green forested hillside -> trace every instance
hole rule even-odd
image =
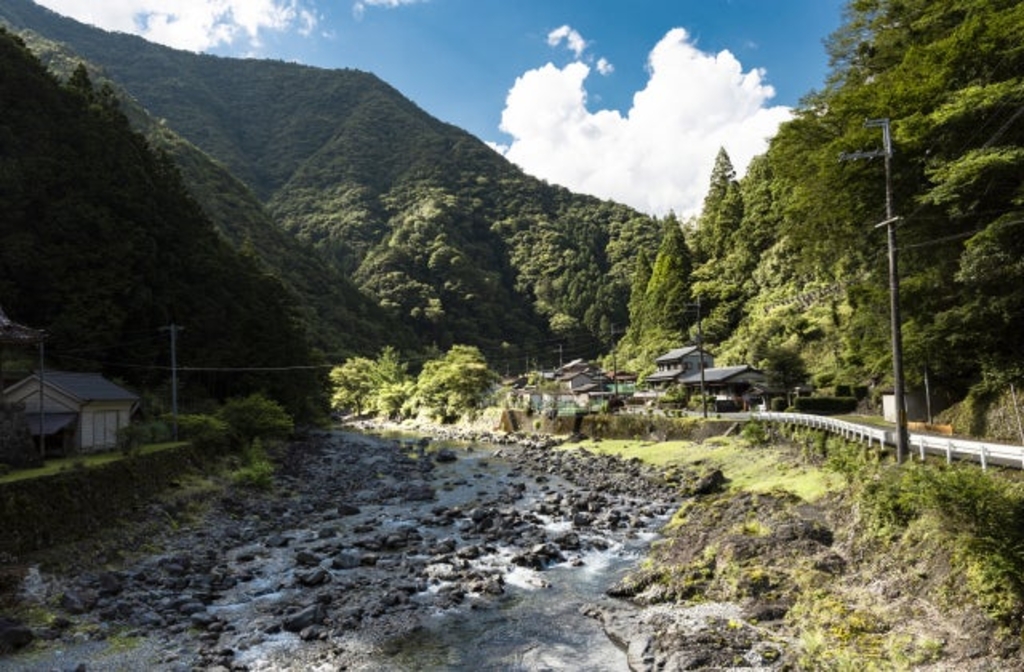
[[[884,159],[839,160],[844,156],[884,149],[880,120],[889,119],[893,149],[891,172],[893,213],[901,218],[896,231],[906,378],[912,387],[923,388],[926,374],[933,394],[959,399],[968,393],[998,392],[1024,379],[1024,83],[1024,4],[1010,0],[958,0],[936,3],[925,0],[859,0],[848,4],[845,24],[827,42],[833,69],[824,90],[807,95],[792,121],[783,126],[765,155],[756,158],[742,180],[738,180],[725,152],[719,155],[701,215],[687,229],[686,263],[692,263],[687,300],[702,299],[705,337],[722,361],[755,363],[783,377],[794,370],[807,370],[819,388],[860,384],[883,390],[892,381],[889,274],[885,228],[875,226],[887,218]],[[634,285],[634,313],[662,288],[652,274],[647,284]],[[635,322],[624,346],[633,347],[643,324]],[[692,321],[676,328],[692,336]]]
[[[252,191],[221,164],[173,131],[162,121],[151,116],[134,99],[125,96],[100,68],[88,63],[94,78],[118,91],[122,110],[155,148],[173,157],[191,194],[202,207],[217,229],[232,246],[256,257],[297,296],[296,305],[311,336],[313,345],[334,360],[351,354],[375,352],[383,340],[404,348],[414,347],[415,337],[410,330],[357,289],[347,277],[276,223]],[[67,46],[28,31],[24,37],[29,47],[52,72],[65,80],[84,61]],[[7,11],[0,6],[0,18]]]
[[[229,373],[230,367],[309,367],[314,361],[293,296],[250,255],[238,254],[223,241],[186,189],[172,160],[151,151],[143,137],[132,130],[110,88],[94,86],[82,67],[62,86],[12,34],[0,33],[0,263],[0,292],[5,310],[17,320],[48,331],[49,366],[99,369],[136,385],[152,387],[167,383],[169,350],[163,329],[173,324],[185,326],[178,343],[180,362],[191,369],[211,369],[189,379],[196,396],[222,397],[262,388],[288,404],[295,413],[312,410],[305,406],[319,376],[312,367],[283,377],[269,372]]]
[[[64,44],[133,96],[150,114],[217,161],[252,190],[279,227],[319,250],[324,258],[417,335],[421,345],[445,348],[457,341],[483,346],[493,358],[519,362],[522,355],[554,353],[553,339],[558,339],[569,353],[592,356],[606,349],[614,325],[624,325],[632,263],[639,248],[656,246],[660,227],[651,219],[625,207],[574,194],[530,178],[469,134],[432,118],[374,75],[351,70],[331,71],[278,62],[214,58],[166,49],[130,36],[105,33],[56,16],[24,0],[12,0],[0,16],[17,28],[28,28]]]
[[[471,136],[430,117],[374,75],[355,71],[326,71],[287,63],[223,59],[179,52],[82,26],[20,0],[6,1],[0,19],[63,44],[64,71],[81,58],[139,103],[137,124],[172,149],[192,191],[229,241],[252,249],[302,297],[296,306],[321,344],[339,327],[364,334],[327,350],[369,352],[401,336],[373,311],[378,307],[414,333],[420,347],[478,344],[499,368],[555,353],[593,355],[607,351],[611,337],[622,334],[617,360],[643,372],[654,353],[696,338],[698,303],[705,342],[721,362],[758,364],[787,386],[807,374],[818,388],[852,385],[884,390],[892,381],[886,236],[886,176],[882,159],[840,160],[841,155],[882,149],[881,129],[864,121],[889,119],[893,143],[891,179],[897,234],[907,382],[954,399],[1021,381],[1022,283],[1024,120],[1024,8],[1012,0],[851,0],[842,27],[826,42],[833,68],[822,90],[810,93],[740,180],[725,151],[719,155],[703,210],[693,221],[655,220],[623,206],[576,195],[530,178]],[[344,291],[346,311],[324,318],[336,301],[313,298],[351,280],[369,299],[368,304]],[[299,281],[284,272],[305,265]]]

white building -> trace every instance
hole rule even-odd
[[[113,383],[97,373],[76,373],[56,371],[43,371],[43,391],[40,395],[40,375],[35,373],[12,385],[3,391],[4,402],[23,405],[31,433],[37,438],[41,433],[46,438],[47,452],[56,449],[65,452],[96,452],[116,447],[118,430],[128,426],[131,418],[138,407],[139,396]]]

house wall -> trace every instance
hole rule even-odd
[[[123,402],[92,402],[81,409],[76,442],[79,448],[84,452],[89,452],[110,449],[116,447],[118,430],[129,425],[130,421],[130,407]]]

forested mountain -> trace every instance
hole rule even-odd
[[[592,356],[606,349],[613,325],[626,323],[629,283],[638,249],[656,247],[661,228],[655,221],[624,206],[574,194],[528,177],[473,136],[431,117],[372,74],[349,70],[326,70],[279,62],[219,58],[166,49],[135,37],[96,30],[55,15],[24,0],[8,0],[0,14],[14,29],[28,29],[64,45],[133,97],[155,119],[224,166],[256,195],[275,225],[321,252],[321,258],[357,283],[361,290],[417,334],[420,345],[446,348],[457,341],[482,346],[497,365],[519,363],[522,356],[553,355],[555,338],[563,343],[566,353]],[[196,194],[222,229],[233,214],[218,201],[217,190]],[[190,177],[189,184],[208,182],[209,177]]]
[[[5,309],[14,319],[47,331],[48,365],[94,368],[148,389],[165,384],[168,377],[167,327],[186,325],[177,345],[181,362],[205,372],[189,382],[204,397],[223,398],[261,388],[288,405],[293,412],[309,414],[309,391],[319,384],[315,369],[305,368],[284,377],[269,372],[227,373],[233,367],[309,367],[315,362],[293,296],[252,256],[236,252],[222,239],[187,191],[171,159],[152,152],[144,138],[132,130],[110,87],[94,87],[85,69],[78,67],[64,85],[44,68],[17,37],[0,30],[0,294]]]
[[[470,135],[430,117],[371,73],[193,55],[83,26],[21,0],[4,0],[0,19],[25,33],[56,71],[69,72],[83,60],[94,75],[131,95],[123,108],[154,143],[172,150],[190,189],[227,240],[254,253],[301,297],[295,304],[318,346],[330,352],[371,351],[403,337],[374,309],[380,309],[413,331],[420,347],[479,344],[497,367],[554,352],[557,337],[573,356],[606,353],[611,335],[628,324],[617,360],[642,371],[658,351],[696,338],[697,303],[706,345],[724,362],[761,365],[786,386],[808,377],[822,390],[852,384],[882,390],[892,382],[886,234],[886,171],[882,159],[839,160],[883,148],[878,120],[888,119],[892,133],[891,183],[897,230],[906,378],[913,388],[925,380],[954,399],[1024,380],[1021,358],[1024,309],[1021,223],[1024,219],[1024,4],[1010,0],[855,0],[846,9],[843,26],[827,41],[832,71],[822,90],[810,93],[740,180],[725,151],[718,156],[702,212],[690,222],[656,221],[619,205],[570,193],[530,178]],[[315,297],[340,290],[342,314],[325,313],[336,302]],[[330,341],[336,330],[361,333],[340,341]],[[370,301],[350,291],[349,277]]]
[[[885,227],[876,226],[887,219],[882,120],[889,120],[892,136],[891,182],[894,214],[901,217],[896,230],[906,377],[912,387],[923,388],[926,371],[933,394],[940,388],[953,400],[971,391],[984,395],[1024,381],[1024,62],[1024,4],[1014,0],[899,0],[858,0],[848,5],[844,25],[827,42],[833,70],[823,90],[810,94],[740,181],[724,152],[719,156],[701,215],[688,228],[685,262],[694,266],[685,298],[703,300],[705,337],[723,362],[750,362],[781,374],[807,370],[821,389],[841,384],[886,387],[892,380],[889,273]],[[653,274],[647,285],[634,286],[633,311],[643,315],[644,299],[658,289]],[[878,157],[846,160],[868,152]]]

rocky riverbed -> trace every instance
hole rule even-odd
[[[584,567],[590,554],[651,539],[684,497],[684,489],[639,462],[574,451],[552,450],[553,440],[497,435],[448,436],[471,442],[452,448],[424,439],[385,439],[353,431],[316,434],[283,448],[272,492],[229,488],[210,498],[189,525],[165,526],[147,544],[157,552],[128,554],[118,562],[94,553],[64,561],[59,573],[28,566],[17,599],[19,613],[44,613],[43,625],[0,616],[0,668],[11,670],[241,670],[430,669],[429,665],[409,665],[407,640],[423,637],[426,622],[442,614],[480,614],[502,609],[514,578],[543,591],[551,567]],[[624,601],[603,596],[579,608],[622,654],[601,669],[692,669],[693,659],[661,647],[688,637],[703,651],[715,651],[745,668],[770,669],[779,651],[768,651],[752,629],[739,626],[739,612],[732,605],[712,603],[686,609],[640,609]],[[178,520],[182,513],[153,503],[147,519]],[[551,664],[536,664],[513,669],[551,669]]]

